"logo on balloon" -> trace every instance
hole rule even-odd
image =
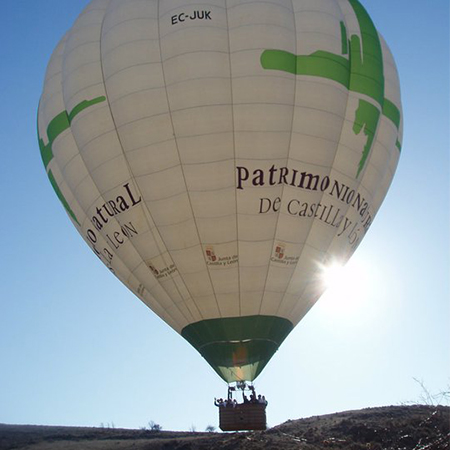
[[[210,262],[214,262],[218,259],[217,258],[214,252],[214,248],[212,246],[208,246],[205,251],[206,253],[207,258]]]
[[[282,244],[277,244],[275,251],[276,257],[281,260],[282,259],[284,258],[285,254],[285,246]]]
[[[153,274],[158,280],[169,277],[176,273],[178,270],[176,266],[173,262],[167,263],[161,258],[157,258],[151,261],[147,261],[147,265]]]
[[[208,266],[213,267],[227,267],[234,264],[238,262],[238,254],[231,254],[218,256],[214,247],[210,245],[205,247],[206,262]]]
[[[270,261],[287,266],[296,265],[299,259],[299,256],[289,256],[286,251],[287,244],[280,242],[278,242],[275,246],[273,254]]]
[[[150,263],[149,262],[148,267],[149,267],[153,274],[153,275],[157,276],[159,275],[159,271]]]

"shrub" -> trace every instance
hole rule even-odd
[[[161,425],[154,422],[155,421],[150,421],[148,424],[150,430],[158,432],[162,430],[162,426]]]

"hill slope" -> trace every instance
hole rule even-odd
[[[4,425],[0,424],[0,450],[110,450],[255,450],[287,450],[296,449],[311,450],[334,449],[365,450],[444,450],[450,448],[450,407],[410,406],[392,406],[345,412],[290,421],[263,432],[233,433],[203,433],[93,428]]]

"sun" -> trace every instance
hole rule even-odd
[[[322,281],[326,288],[330,288],[339,286],[344,281],[345,275],[345,266],[344,266],[337,262],[333,262],[333,263],[327,266],[323,266],[321,275]]]
[[[320,300],[319,304],[326,309],[336,313],[348,313],[353,310],[357,309],[364,303],[365,295],[373,282],[373,270],[370,270],[368,264],[358,259],[352,259],[345,265],[336,260],[325,266],[321,266],[321,281],[326,289]]]

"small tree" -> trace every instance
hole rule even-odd
[[[158,432],[162,430],[162,426],[161,425],[154,422],[155,421],[150,421],[148,424],[150,430]]]
[[[214,426],[210,425],[208,425],[205,430],[206,432],[210,432],[211,433],[216,431],[216,428]]]

